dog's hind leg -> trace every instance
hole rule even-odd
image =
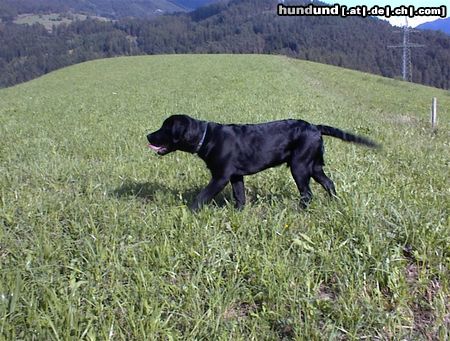
[[[314,166],[317,165],[323,165],[323,144],[322,139],[318,131],[307,131],[305,134],[299,137],[297,148],[292,152],[291,159],[288,163],[290,166],[291,172],[301,196],[300,203],[303,209],[308,205],[312,197],[312,192],[309,185],[311,177],[316,177],[323,182],[319,182],[324,186],[327,185],[327,190],[333,191],[334,187],[331,181],[325,175],[321,169]]]
[[[326,175],[323,170],[323,166],[319,164],[315,164],[313,168],[313,179],[321,185],[327,191],[330,196],[336,196],[336,193],[334,184],[332,180],[328,177]]]
[[[320,184],[328,193],[331,196],[336,196],[335,186],[332,180],[325,174],[323,169],[324,163],[324,147],[322,137],[320,140],[320,148],[318,148],[315,157],[312,176],[314,180]]]
[[[295,152],[290,161],[290,167],[291,173],[295,181],[301,196],[300,204],[302,208],[306,208],[311,200],[312,196],[312,192],[309,185],[312,174],[313,161],[309,154],[307,150],[300,150],[299,152]]]
[[[291,167],[291,172],[301,196],[300,204],[302,208],[306,208],[311,200],[312,196],[312,192],[309,185],[310,180],[311,176],[311,165],[306,165],[302,163],[292,162]]]
[[[245,204],[245,190],[244,185],[243,176],[232,176],[230,180],[232,187],[233,192],[233,196],[235,200],[235,207],[238,209],[242,209]]]

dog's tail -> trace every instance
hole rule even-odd
[[[382,147],[378,144],[364,137],[355,135],[341,130],[333,127],[322,125],[317,125],[317,127],[322,134],[325,135],[334,137],[340,139],[344,141],[351,142],[364,145],[373,148],[378,148]]]

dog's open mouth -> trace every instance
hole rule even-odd
[[[164,154],[168,150],[167,148],[163,146],[159,146],[153,145],[149,143],[148,146],[150,148],[159,154]]]

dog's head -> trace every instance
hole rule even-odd
[[[164,155],[177,150],[193,153],[195,153],[199,144],[202,140],[202,136],[206,127],[206,122],[196,120],[186,115],[172,115],[165,120],[160,129],[147,135],[147,139],[149,143],[149,147],[160,155]]]

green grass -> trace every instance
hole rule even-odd
[[[446,339],[450,325],[449,135],[450,99],[449,92],[328,66],[274,56],[187,55],[121,58],[95,61],[66,68],[16,87],[0,90],[0,339],[76,340],[213,339],[226,340],[263,339]],[[334,181],[340,198],[331,201],[317,184],[313,184],[314,199],[307,211],[299,210],[299,195],[287,167],[280,167],[246,178],[248,204],[242,212],[234,210],[229,186],[215,201],[194,215],[185,207],[210,177],[200,158],[180,152],[159,158],[146,147],[146,133],[158,128],[167,115],[182,112],[203,119],[227,123],[260,122],[291,117],[339,127],[373,138],[384,145],[380,152],[326,138],[326,171]],[[429,128],[429,108],[433,96],[439,100],[439,132],[433,136]]]

